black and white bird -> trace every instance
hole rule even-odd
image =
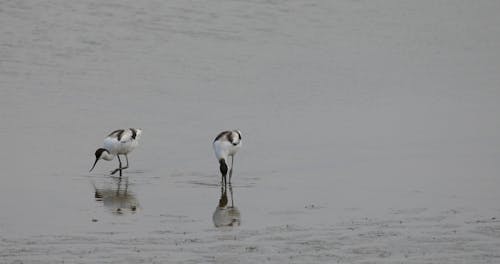
[[[216,157],[219,162],[220,167],[220,171],[222,175],[222,181],[225,185],[226,181],[226,177],[228,170],[228,160],[231,156],[231,167],[229,173],[229,183],[231,182],[232,172],[233,172],[234,156],[242,145],[242,141],[241,132],[238,130],[233,130],[231,131],[224,131],[218,134],[213,143],[214,152]]]
[[[120,177],[123,170],[128,168],[129,166],[128,158],[127,154],[137,147],[139,142],[138,141],[142,133],[142,129],[132,128],[127,129],[122,129],[116,130],[111,133],[105,138],[104,142],[103,147],[96,150],[95,155],[96,159],[90,171],[93,170],[97,162],[101,159],[109,161],[113,160],[115,156],[118,158],[119,163],[119,167],[111,172],[111,176],[120,170]],[[124,155],[127,163],[125,167],[122,167],[121,159],[119,155]]]

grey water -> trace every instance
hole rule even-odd
[[[0,1],[0,233],[0,263],[166,263],[335,263],[423,263],[493,263],[500,258],[500,191],[500,74],[500,22],[498,1],[259,1]],[[109,175],[118,163],[101,161],[90,174],[94,152],[112,130],[131,127],[143,128],[140,146],[129,155],[130,165],[121,178]],[[244,145],[236,157],[231,189],[221,189],[218,165],[210,145],[219,131],[240,128]]]

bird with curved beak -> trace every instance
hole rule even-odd
[[[129,168],[128,156],[127,154],[137,147],[139,142],[138,141],[142,133],[142,129],[132,128],[127,129],[122,129],[116,130],[111,133],[106,137],[104,141],[103,148],[100,148],[95,151],[95,155],[96,159],[92,167],[89,172],[93,170],[99,160],[102,159],[108,161],[114,160],[115,155],[118,159],[119,163],[119,167],[112,171],[111,174],[112,175],[119,171],[120,173],[120,178],[122,175],[122,170]],[[122,167],[120,155],[124,155],[126,159],[126,166]]]

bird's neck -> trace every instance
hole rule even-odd
[[[103,151],[101,158],[105,160],[110,161],[114,159],[115,155],[108,153],[110,152],[105,151],[104,153]]]

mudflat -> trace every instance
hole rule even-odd
[[[278,1],[53,1],[7,1],[0,4],[0,164],[0,263],[497,263],[500,259],[500,176],[500,74],[500,20],[496,1]],[[143,131],[139,146],[129,156],[130,165],[121,178],[109,175],[118,161],[102,161],[89,173],[96,152],[106,135],[118,128],[140,127]],[[211,143],[220,130],[241,129],[243,146],[235,157],[232,185],[224,189]]]

